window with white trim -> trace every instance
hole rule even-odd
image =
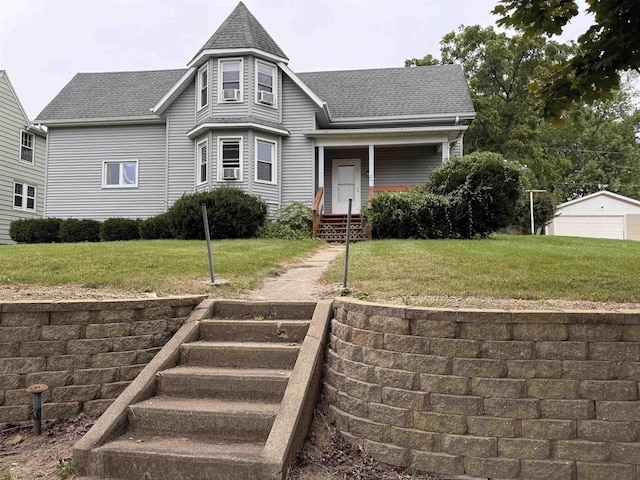
[[[208,105],[208,68],[205,63],[198,71],[198,83],[197,87],[198,95],[198,109],[202,109]]]
[[[275,176],[276,170],[275,166],[276,154],[276,143],[274,142],[263,139],[256,139],[255,160],[255,180],[259,182],[276,183]]]
[[[207,182],[208,176],[208,139],[197,143],[197,184],[202,184]]]
[[[220,160],[219,177],[219,181],[237,181],[242,180],[242,138],[224,138],[219,140],[219,156]]]
[[[138,186],[138,160],[129,160],[125,161],[105,161],[103,164],[103,188],[132,188]]]
[[[219,102],[237,102],[242,101],[242,74],[243,70],[242,65],[242,59],[221,60],[219,64],[220,76],[220,90]]]
[[[32,164],[34,161],[34,148],[35,138],[34,134],[29,133],[21,129],[21,138],[20,159],[21,161]]]
[[[14,182],[13,208],[15,209],[35,212],[36,208],[36,187],[34,186],[23,183]]]
[[[256,102],[267,105],[272,106],[276,105],[276,68],[272,65],[256,60]]]

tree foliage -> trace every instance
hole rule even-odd
[[[594,15],[595,23],[578,38],[577,49],[571,57],[539,73],[534,83],[535,97],[534,107],[546,118],[557,118],[569,111],[576,102],[592,103],[596,100],[611,99],[613,91],[621,86],[620,72],[640,68],[640,2],[636,0],[587,0],[588,12]],[[577,0],[500,0],[493,13],[501,16],[497,23],[502,26],[514,27],[523,31],[526,38],[533,38],[541,34],[560,35],[567,23],[579,13]]]

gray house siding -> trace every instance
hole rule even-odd
[[[303,134],[315,128],[315,118],[316,106],[300,88],[284,74],[282,80],[282,115],[283,121],[291,135],[282,139],[281,172],[282,204],[286,205],[294,201],[300,201],[311,207],[315,194],[315,168],[314,141]]]
[[[246,91],[250,91],[250,114],[258,118],[273,122],[280,122],[281,119],[280,114],[282,91],[282,75],[281,70],[274,65],[267,62],[268,63],[276,68],[276,96],[277,102],[275,106],[270,106],[259,103],[256,102],[256,60],[252,57],[249,61],[250,66],[249,77],[251,79],[250,84],[250,88]]]
[[[44,181],[46,142],[43,137],[34,134],[34,160],[33,165],[20,162],[21,129],[28,127],[29,120],[25,117],[13,90],[4,74],[0,74],[0,244],[13,243],[9,236],[9,228],[12,221],[24,218],[37,218],[43,216],[44,200]],[[29,212],[13,208],[13,202],[14,182],[25,183],[36,187],[36,195],[35,212]]]
[[[184,194],[193,192],[195,185],[195,149],[194,142],[185,135],[193,126],[195,103],[195,85],[190,85],[171,106],[165,114],[168,124],[168,183],[167,208]]]
[[[450,146],[450,157],[455,157],[453,156],[459,157],[463,156],[462,145],[463,145],[463,141],[461,140],[457,140],[454,144]]]
[[[281,143],[279,137],[261,132],[250,131],[249,134],[249,192],[254,195],[259,195],[268,205],[270,211],[274,211],[279,207],[280,201],[280,187],[281,183],[280,179],[281,163],[280,159],[281,155]],[[256,171],[256,138],[267,140],[276,143],[276,154],[275,163],[276,173],[275,184],[269,184],[255,181]]]
[[[252,92],[251,79],[249,74],[250,64],[254,59],[251,57],[242,57],[243,78],[242,93],[242,102],[226,102],[218,103],[219,73],[219,60],[214,58],[211,78],[212,84],[212,116],[222,117],[245,116],[249,115],[249,101],[252,100],[251,94]]]
[[[105,219],[111,217],[146,218],[165,211],[166,173],[166,160],[165,125],[134,125],[128,126],[69,128],[52,128],[49,133],[49,163],[47,173],[47,217]],[[121,161],[138,159],[138,188],[102,188],[103,161]]]

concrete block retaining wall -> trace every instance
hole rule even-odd
[[[638,395],[640,376],[640,312],[601,312],[459,311],[378,305],[347,299],[336,301],[324,386],[337,427],[349,440],[360,443],[366,452],[378,460],[400,466],[413,465],[421,470],[452,476],[466,475],[479,478],[573,480],[599,479],[640,480],[640,403]]]
[[[29,420],[32,397],[24,389],[31,384],[44,383],[51,387],[43,396],[43,417],[48,419],[70,417],[82,412],[92,415],[100,415],[127,386],[181,326],[204,296],[191,296],[158,299],[92,302],[85,301],[39,302],[17,302],[0,304],[0,424]]]

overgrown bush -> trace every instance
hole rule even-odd
[[[71,218],[62,221],[60,225],[59,235],[61,241],[66,243],[85,242],[100,242],[100,222],[95,220],[85,219],[80,220]]]
[[[136,240],[140,239],[139,224],[139,220],[115,217],[105,220],[100,226],[100,237],[102,241],[121,241]]]
[[[505,161],[501,155],[487,152],[476,152],[465,157],[452,159],[440,168],[432,171],[430,181],[424,189],[418,189],[408,192],[382,193],[373,198],[371,211],[367,213],[367,223],[373,235],[379,238],[464,238],[483,237],[508,225],[514,216],[521,190],[519,165]]]
[[[17,243],[27,243],[31,244],[38,243],[55,243],[60,242],[59,230],[62,220],[57,218],[37,218],[35,219],[23,219],[12,221],[10,225],[9,232],[10,238]]]
[[[165,213],[139,221],[139,229],[140,237],[145,240],[158,239],[169,239],[173,238],[169,221],[168,215]]]
[[[276,213],[274,218],[266,221],[259,231],[259,236],[263,238],[298,239],[302,239],[311,238],[313,226],[313,214],[310,208],[299,202],[293,202],[288,205],[279,209]]]
[[[174,203],[167,213],[172,232],[175,238],[184,239],[205,239],[204,233],[201,204],[206,204],[211,239],[251,238],[255,236],[266,219],[267,209],[266,203],[260,198],[247,194],[237,188],[219,188],[212,191],[186,195]]]

